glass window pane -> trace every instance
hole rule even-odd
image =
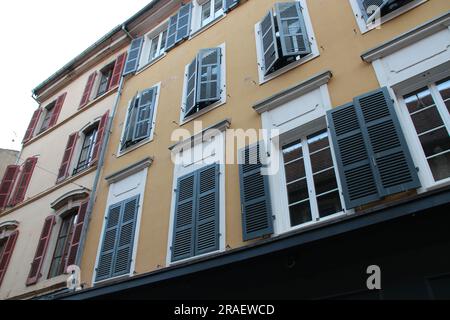
[[[288,185],[287,187],[288,193],[289,204],[295,203],[309,198],[309,194],[308,189],[307,182],[306,178],[304,179]]]
[[[432,158],[428,160],[433,176],[436,181],[442,180],[450,177],[450,152],[443,154]]]
[[[420,138],[421,143],[427,157],[429,157],[443,152],[450,149],[450,140],[449,135],[445,127],[440,129],[423,135]]]
[[[303,157],[303,153],[301,141],[298,141],[283,147],[283,152],[284,162],[287,163],[289,162],[300,158]]]
[[[342,211],[341,201],[339,195],[338,191],[318,197],[317,199],[320,217],[322,218]]]
[[[444,101],[448,112],[450,112],[450,79],[446,79],[438,83],[438,89]]]
[[[303,158],[299,160],[291,163],[285,166],[286,177],[287,183],[297,180],[301,178],[304,178],[306,174],[305,171],[304,163]]]
[[[210,17],[211,15],[211,1],[207,1],[202,7],[202,24],[204,25]]]
[[[428,88],[424,88],[412,94],[404,97],[405,101],[405,102],[410,113],[413,113],[417,111],[427,107],[435,104],[430,91]]]
[[[221,12],[223,8],[223,1],[221,0],[215,0],[215,14],[216,18],[220,13],[221,15]]]
[[[325,130],[310,136],[309,135],[308,140],[309,152],[312,153],[325,148],[329,146],[328,132]]]
[[[162,35],[160,50],[160,52],[161,54],[165,52],[166,41],[167,35],[167,30],[165,30]]]
[[[419,112],[411,115],[414,125],[418,134],[422,133],[443,125],[443,121],[436,106],[429,108]]]
[[[158,55],[157,46],[158,48],[159,35],[151,40],[151,44],[150,51],[149,61],[151,61],[157,57]]]
[[[313,173],[314,173],[333,167],[333,162],[331,154],[331,150],[328,147],[328,149],[321,151],[311,155],[310,157]]]
[[[317,196],[318,195],[338,188],[337,183],[334,170],[335,169],[331,169],[326,171],[319,174],[314,175],[314,182]]]
[[[291,225],[292,227],[297,226],[303,224],[307,222],[311,222],[312,220],[310,205],[309,200],[304,202],[290,207],[290,215]]]

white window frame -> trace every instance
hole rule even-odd
[[[357,23],[361,33],[363,34],[375,29],[381,25],[414,8],[428,1],[429,0],[416,0],[402,7],[397,10],[392,12],[385,16],[380,18],[380,24],[374,23],[367,23],[361,10],[358,0],[349,0],[353,12]]]
[[[226,46],[224,42],[220,45],[216,46],[217,48],[221,48],[221,52],[222,56],[221,61],[221,99],[205,108],[185,118],[186,101],[187,95],[187,78],[189,63],[185,66],[184,75],[183,93],[182,98],[180,109],[180,126],[195,119],[212,110],[225,104],[227,100],[226,81]]]
[[[256,23],[255,28],[255,38],[257,58],[257,65],[259,80],[259,84],[261,85],[297,67],[306,63],[307,62],[320,56],[320,53],[316,39],[313,28],[306,0],[297,0],[300,4],[304,16],[304,20],[311,48],[311,53],[292,63],[284,67],[279,69],[268,75],[264,75],[264,73],[261,67],[264,64],[262,63],[263,51],[262,46],[260,40],[260,26],[261,22]]]
[[[137,72],[139,72],[160,60],[167,55],[166,46],[161,53],[161,45],[164,31],[168,30],[169,19],[167,19],[161,23],[145,35],[144,36],[144,41],[142,46],[142,50]],[[155,37],[158,37],[158,43],[157,50],[159,53],[157,57],[150,61],[150,54],[152,42]]]
[[[202,31],[206,29],[214,24],[221,19],[226,16],[226,14],[223,9],[219,12],[221,13],[213,17],[205,24],[203,24],[202,17],[202,10],[203,4],[207,2],[207,0],[200,1],[196,0],[192,0],[192,9],[191,26],[190,39],[197,35]],[[216,0],[212,0],[212,3]]]

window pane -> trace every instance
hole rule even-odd
[[[337,213],[342,211],[341,201],[339,195],[338,191],[318,197],[317,199],[319,210],[319,214],[321,218]]]
[[[303,153],[301,141],[299,141],[288,145],[283,148],[283,152],[284,162],[287,163],[293,160],[299,159],[299,158],[303,157]]]
[[[215,15],[216,17],[220,14],[222,9],[223,9],[223,1],[221,0],[215,0]]]
[[[450,113],[450,79],[446,79],[438,83],[438,89],[446,105],[448,113],[449,111]]]
[[[442,128],[435,131],[426,134],[421,136],[420,140],[426,155],[428,157],[438,154],[450,149],[450,139],[446,128]]]
[[[154,59],[158,56],[158,52],[157,50],[158,46],[159,36],[156,37],[151,40],[150,54],[149,61],[152,61]]]
[[[422,133],[443,125],[442,119],[436,106],[428,108],[411,115],[414,125],[418,134]]]
[[[312,219],[310,205],[309,201],[305,201],[304,203],[301,203],[290,207],[290,215],[291,225],[292,227],[296,226],[312,221]]]
[[[337,189],[337,183],[335,175],[334,169],[331,169],[326,171],[319,174],[314,175],[314,180],[316,192],[317,195],[336,189]]]
[[[309,194],[308,189],[307,182],[306,178],[304,179],[288,185],[287,187],[288,193],[289,204],[295,203],[309,198]]]
[[[432,158],[428,160],[431,170],[436,181],[444,179],[450,177],[450,152],[443,154]]]
[[[285,166],[286,178],[287,183],[297,180],[301,178],[304,178],[306,174],[305,171],[304,163],[303,158],[299,160],[291,163]]]
[[[321,151],[311,155],[310,159],[311,159],[312,168],[314,173],[333,167],[333,162],[331,154],[331,151],[328,147],[328,149]]]
[[[160,52],[161,54],[165,52],[166,42],[167,34],[167,30],[165,30],[162,35],[161,44]]]
[[[424,88],[412,94],[404,97],[405,101],[405,102],[410,113],[413,113],[417,111],[427,107],[435,104],[430,91],[428,88]]]
[[[329,146],[328,132],[325,130],[310,136],[309,135],[308,140],[309,152],[312,153],[325,148]]]
[[[211,1],[207,1],[202,7],[202,19],[203,25],[206,21],[206,20],[210,18],[211,12]]]

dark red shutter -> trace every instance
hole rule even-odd
[[[0,186],[0,210],[5,208],[12,192],[18,173],[19,174],[20,170],[20,166],[16,165],[12,165],[8,166],[5,173]]]
[[[80,108],[84,107],[89,101],[91,94],[95,81],[97,74],[97,72],[95,72],[90,75],[86,84],[82,98],[80,104]]]
[[[68,172],[76,144],[78,137],[78,133],[74,133],[69,136],[65,151],[63,157],[61,165],[58,174],[57,182],[59,182],[63,180],[68,177]]]
[[[49,125],[49,127],[53,127],[57,122],[58,119],[63,105],[66,97],[67,93],[65,93],[60,96],[59,96],[57,100],[54,108],[52,114]]]
[[[42,266],[48,246],[54,224],[55,224],[56,217],[53,215],[46,218],[41,234],[38,244],[34,259],[33,260],[28,278],[26,282],[27,286],[31,285],[36,284],[41,275],[40,271],[41,271]]]
[[[0,287],[7,270],[16,242],[19,234],[19,233],[18,229],[11,234],[9,236],[7,240],[6,239],[6,244],[5,248],[3,252],[0,256]]]
[[[110,83],[108,90],[109,90],[119,85],[120,79],[122,75],[123,69],[126,59],[127,53],[125,52],[117,57],[113,71],[112,77]]]
[[[107,126],[108,118],[109,120],[109,111],[107,111],[102,117],[99,124],[97,136],[94,148],[93,153],[91,164],[91,165],[95,164],[98,160],[100,153],[103,141],[105,135],[105,131]]]
[[[24,164],[13,196],[10,201],[10,206],[14,206],[21,202],[25,199],[26,192],[30,182],[33,172],[38,160],[37,157],[31,157],[26,160]]]
[[[75,223],[71,241],[69,249],[65,266],[66,271],[68,266],[75,264],[79,246],[81,238],[81,235],[86,218],[87,209],[89,201],[89,200],[81,204],[78,211],[76,225]]]
[[[42,111],[39,107],[34,113],[30,122],[23,140],[23,143],[25,143],[31,139],[32,137],[40,117]]]

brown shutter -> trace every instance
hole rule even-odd
[[[45,256],[48,246],[51,235],[52,230],[55,223],[56,217],[53,215],[46,218],[44,224],[38,244],[34,259],[33,260],[28,278],[25,285],[29,286],[37,283],[42,274],[40,273]]]
[[[61,165],[58,174],[57,182],[59,182],[63,180],[68,176],[68,172],[75,147],[77,141],[78,135],[78,133],[74,133],[69,136],[65,151],[63,157]]]
[[[23,140],[23,143],[25,143],[31,139],[32,137],[40,117],[42,111],[39,107],[34,113],[30,122]]]
[[[25,162],[16,187],[14,195],[11,200],[10,203],[11,206],[14,206],[21,202],[25,199],[26,192],[28,187],[35,167],[37,163],[37,157],[30,157]]]
[[[19,233],[18,229],[11,234],[9,236],[6,242],[6,245],[4,251],[0,256],[0,286],[1,286],[3,279],[5,275],[16,243]]]
[[[5,208],[12,192],[16,179],[20,171],[20,166],[16,165],[11,165],[9,166],[8,166],[5,173],[0,186],[0,210]]]
[[[75,224],[71,241],[69,249],[65,266],[66,271],[68,266],[75,264],[79,246],[81,238],[81,235],[86,218],[87,209],[89,201],[89,199],[80,205],[77,216],[77,220]]]
[[[97,74],[97,72],[95,72],[90,75],[86,84],[82,98],[80,104],[80,108],[84,107],[89,101],[91,94],[95,81]]]
[[[124,65],[126,60],[127,54],[126,52],[117,57],[113,71],[111,80],[109,86],[108,90],[110,90],[118,85],[119,85],[120,79],[122,75]]]
[[[98,160],[103,142],[107,125],[107,124],[109,117],[109,111],[107,111],[102,117],[99,124],[97,136],[94,148],[91,162],[91,166],[95,164]]]
[[[52,114],[49,124],[49,127],[53,127],[57,122],[63,105],[66,97],[68,93],[64,93],[60,96],[59,96],[57,100],[54,108]]]

